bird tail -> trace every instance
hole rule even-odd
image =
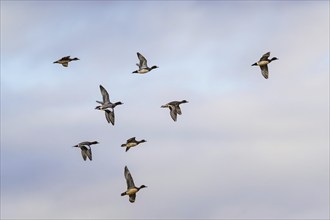
[[[126,192],[124,192],[120,194],[122,195],[120,196],[125,196],[126,194]]]

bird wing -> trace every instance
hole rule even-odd
[[[103,103],[110,103],[110,100],[109,95],[105,88],[101,85],[100,86],[99,85],[100,89],[103,99]]]
[[[62,62],[61,64],[63,65],[61,66],[68,67],[68,62]]]
[[[128,169],[126,165],[125,168],[124,173],[127,184],[127,189],[129,189],[135,187],[135,185],[132,177],[129,170]]]
[[[177,113],[177,114],[181,115],[182,114],[181,109],[179,105],[177,105],[176,107],[175,105],[175,109]]]
[[[60,59],[61,60],[69,60],[70,58],[70,56],[65,56]]]
[[[126,143],[135,142],[135,138],[137,137],[133,137],[131,138],[130,138],[126,141],[128,142]]]
[[[81,153],[84,160],[85,162],[87,158],[87,153],[88,149],[84,146],[82,147],[81,148]]]
[[[129,200],[132,204],[133,203],[135,202],[136,194],[131,194],[133,195],[129,195]]]
[[[87,149],[85,153],[86,153],[87,157],[91,160],[92,160],[92,152],[90,148],[88,149]]]
[[[261,57],[259,61],[263,61],[267,60],[270,55],[270,52],[265,53],[262,57]]]
[[[140,69],[146,68],[147,66],[147,61],[145,57],[141,54],[138,52],[137,54],[138,58],[140,61],[139,65],[138,65]]]
[[[268,66],[266,65],[262,65],[264,66],[260,66],[262,75],[263,75],[265,79],[268,79],[269,72],[268,71]]]
[[[170,114],[173,120],[176,121],[177,119],[177,112],[175,107],[171,106],[169,107],[170,111]]]
[[[105,111],[105,115],[107,122],[112,124],[113,125],[114,125],[115,119],[114,111],[111,111],[107,109]]]

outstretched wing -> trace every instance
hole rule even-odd
[[[127,184],[127,189],[129,189],[135,187],[135,185],[132,177],[129,170],[128,169],[126,165],[125,168],[124,173]]]
[[[140,69],[146,68],[147,66],[147,61],[145,57],[141,54],[138,52],[137,51],[137,55],[139,60],[140,61],[138,66],[139,66]]]
[[[263,61],[267,60],[270,55],[270,52],[265,53],[262,57],[261,57],[259,61]]]
[[[126,143],[135,142],[135,138],[137,137],[133,137],[131,138],[130,138],[126,141],[128,142]]]
[[[268,79],[269,72],[268,71],[268,66],[266,65],[262,65],[264,66],[260,66],[262,74],[266,80],[267,79]]]
[[[86,152],[87,157],[91,160],[92,160],[92,153],[91,149],[87,149]]]
[[[173,120],[176,121],[177,119],[177,112],[175,107],[171,106],[169,107],[170,111],[170,114]]]
[[[87,153],[88,149],[84,146],[82,147],[81,148],[81,154],[84,160],[85,162],[87,158]]]
[[[129,195],[129,200],[132,204],[133,203],[135,202],[136,194],[131,194],[133,195]]]
[[[112,124],[113,126],[115,122],[115,119],[114,110],[111,111],[107,109],[105,111],[105,115],[107,122]]]
[[[61,64],[63,65],[61,66],[68,67],[68,62],[62,62]]]
[[[181,109],[179,105],[177,105],[176,107],[175,105],[175,109],[177,113],[177,114],[181,115],[182,114]]]
[[[103,99],[103,103],[109,103],[110,102],[109,95],[105,88],[101,85],[100,86],[99,85],[100,89]]]

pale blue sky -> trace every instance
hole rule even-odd
[[[329,219],[329,1],[168,1],[1,1],[1,219],[153,219],[157,218],[248,219]],[[112,101],[122,101],[124,105],[116,107],[116,126],[108,125],[103,113],[93,109],[101,98],[99,87],[100,83],[107,89]],[[149,187],[140,191],[134,204],[129,204],[128,198],[119,196],[127,188],[123,173],[125,164],[129,168],[137,185],[144,184]],[[250,66],[268,51],[280,59],[269,65],[270,76],[268,80],[263,79],[259,67]],[[96,140],[101,143],[93,148],[93,161],[83,161],[79,151],[71,146],[86,140]],[[182,99],[190,101],[181,107],[183,113],[176,122],[172,122],[168,110],[159,107],[167,102]],[[148,64],[160,67],[145,75],[134,75],[137,59],[136,52],[141,52],[148,60]],[[148,141],[127,152],[119,146],[132,136]],[[81,58],[66,68],[52,62],[66,55]]]

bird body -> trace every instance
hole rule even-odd
[[[125,193],[125,195],[132,195],[136,193],[137,191],[138,193],[138,189],[136,188],[130,188],[132,189],[128,189]]]

